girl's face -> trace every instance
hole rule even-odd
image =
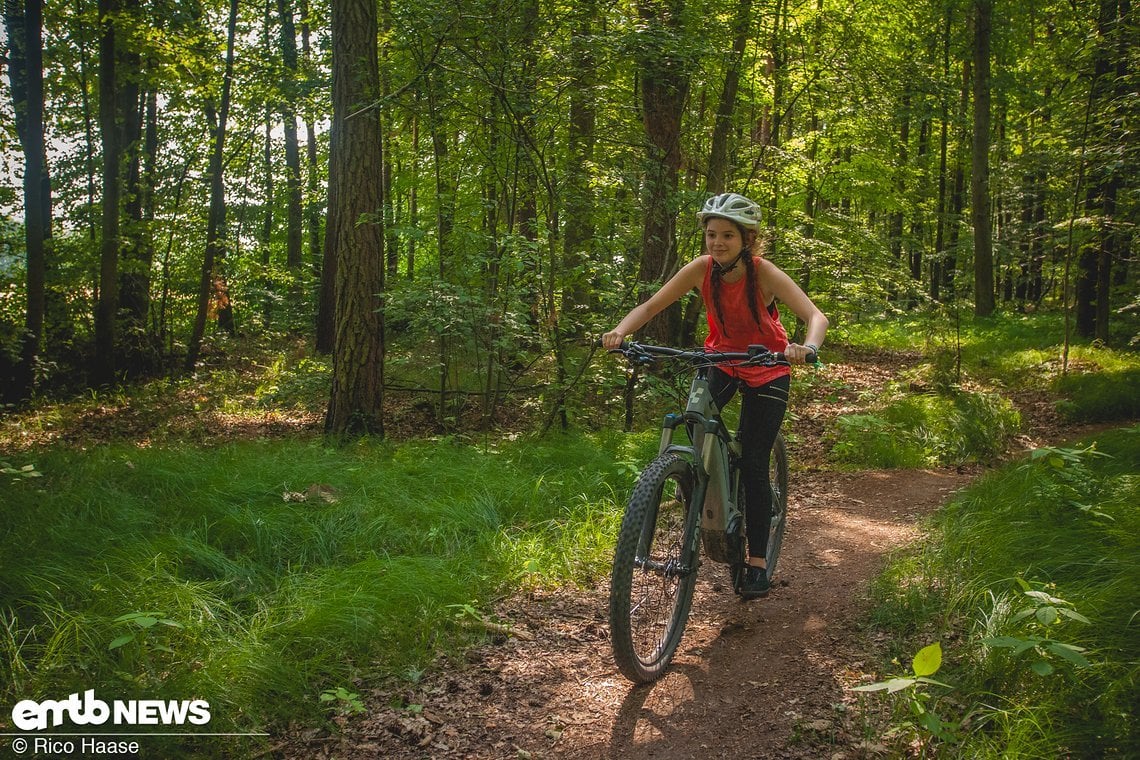
[[[748,241],[742,237],[741,228],[735,223],[727,219],[716,217],[712,217],[707,220],[704,230],[704,237],[706,250],[720,266],[727,266],[732,264],[740,254],[743,248]]]

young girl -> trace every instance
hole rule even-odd
[[[650,298],[630,311],[613,330],[603,335],[601,344],[608,349],[618,348],[626,338],[692,289],[700,287],[710,332],[704,346],[711,351],[745,352],[751,344],[762,344],[774,352],[783,352],[790,363],[801,364],[822,345],[829,321],[792,279],[764,257],[758,239],[761,210],[755,202],[734,192],[711,197],[697,215],[704,227],[705,254],[687,264]],[[711,370],[710,385],[718,408],[723,409],[739,387],[743,396],[740,419],[749,557],[741,595],[748,599],[766,596],[770,587],[765,558],[771,516],[770,455],[786,409],[790,379],[789,367],[725,367]],[[789,343],[774,301],[785,303],[807,325],[804,344]]]

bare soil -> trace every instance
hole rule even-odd
[[[733,594],[723,567],[706,561],[702,569],[688,627],[670,671],[657,683],[636,688],[619,674],[612,662],[608,639],[607,588],[536,593],[505,601],[495,612],[518,631],[468,653],[465,666],[431,673],[418,684],[396,683],[371,691],[365,716],[344,721],[337,735],[322,732],[286,738],[273,749],[278,758],[398,758],[850,758],[876,755],[886,749],[867,737],[868,725],[848,687],[869,679],[870,658],[858,624],[867,607],[866,586],[891,551],[917,538],[919,521],[972,479],[970,474],[953,470],[816,472],[796,476],[776,586],[767,598],[746,603]]]

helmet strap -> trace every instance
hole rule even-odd
[[[727,274],[735,269],[743,255],[743,250],[730,264],[723,266],[714,260],[713,262],[713,266],[716,271],[721,274]]]

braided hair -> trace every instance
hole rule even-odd
[[[758,328],[762,325],[760,316],[758,298],[758,276],[754,264],[752,246],[758,240],[758,236],[751,244],[745,244],[741,250],[739,261],[744,267],[746,278],[747,296],[749,309]],[[723,334],[727,337],[729,333],[723,314],[720,297],[720,293],[724,274],[727,270],[720,268],[714,260],[710,280],[710,287],[713,306]],[[747,240],[747,229],[734,220],[730,220],[737,226],[741,234],[742,240]]]

